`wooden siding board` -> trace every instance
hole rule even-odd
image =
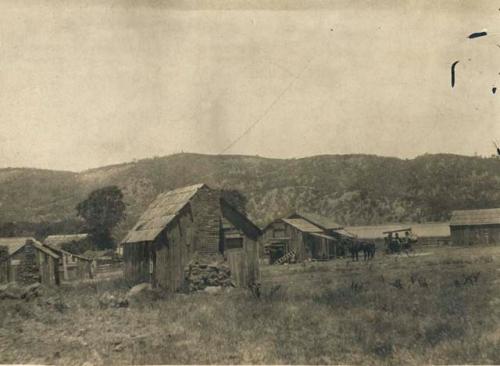
[[[125,277],[130,283],[135,284],[143,282],[149,282],[149,247],[148,243],[130,243],[125,245],[123,254],[124,262],[124,273]]]
[[[485,245],[494,244],[500,244],[500,225],[476,225],[472,226],[451,226],[451,240],[454,245],[464,245],[487,244]]]

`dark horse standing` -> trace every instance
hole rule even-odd
[[[353,261],[359,261],[359,252],[362,251],[363,253],[363,259],[366,261],[374,258],[375,253],[376,249],[374,242],[361,241],[357,240],[352,240],[350,244],[349,249]]]

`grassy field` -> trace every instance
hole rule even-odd
[[[379,256],[369,263],[344,260],[283,266],[263,266],[262,271],[262,292],[259,299],[247,290],[236,289],[216,295],[201,293],[191,295],[171,294],[133,303],[127,308],[101,308],[98,299],[105,292],[121,296],[128,290],[121,279],[109,279],[44,291],[44,295],[29,302],[6,300],[0,301],[0,363],[26,363],[81,364],[86,361],[92,364],[156,364],[160,363],[277,364],[438,364],[500,364],[500,247],[480,247],[476,248],[426,248],[412,257]]]

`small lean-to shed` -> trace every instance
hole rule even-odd
[[[500,208],[495,208],[491,209],[465,210],[453,211],[450,223],[450,227],[452,244],[457,245],[464,245],[485,244],[487,245],[500,243]]]
[[[93,264],[94,260],[85,256],[72,253],[61,248],[61,246],[55,246],[44,241],[43,245],[55,253],[60,257],[59,266],[60,278],[66,281],[89,279],[93,278],[95,265]]]
[[[206,268],[212,269],[221,276],[225,271],[226,265],[229,269],[232,281],[240,287],[259,281],[258,252],[260,229],[243,214],[226,202],[221,196],[221,192],[204,184],[199,184],[162,193],[154,200],[122,242],[125,278],[131,283],[148,282],[167,290],[175,291],[184,287],[193,274],[197,275]],[[210,281],[205,285],[217,285],[211,273]]]
[[[0,252],[2,255],[0,258],[0,267],[5,272],[0,276],[3,282],[15,282],[22,285],[26,285],[38,282],[47,285],[59,285],[60,283],[58,267],[59,263],[59,256],[54,252],[33,238],[18,237],[16,238],[0,238]]]

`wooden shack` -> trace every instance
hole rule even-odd
[[[38,282],[47,285],[60,285],[58,266],[60,257],[54,252],[33,238],[17,237],[15,238],[0,238],[0,268],[3,272],[0,277],[3,282],[15,282],[22,285],[26,285]]]
[[[167,290],[175,291],[186,287],[193,276],[206,269],[213,270],[210,279],[205,285],[215,285],[214,274],[218,273],[219,279],[227,271],[235,285],[242,286],[259,281],[258,254],[258,243],[261,232],[246,216],[230,205],[222,198],[219,190],[212,189],[203,183],[191,186],[177,189],[161,194],[154,200],[122,242],[125,278],[131,283],[148,282]]]
[[[76,280],[89,279],[93,278],[95,265],[93,259],[85,256],[69,252],[61,248],[61,245],[57,246],[53,244],[49,244],[45,240],[43,245],[55,253],[60,257],[59,266],[60,278],[66,281],[72,281]]]
[[[264,228],[262,242],[265,249],[265,253],[269,258],[269,264],[281,263],[283,258],[292,259],[292,257],[297,261],[303,261],[308,259],[327,260],[336,257],[336,248],[338,240],[331,236],[326,234],[324,230],[305,219],[292,214],[293,218],[281,218],[273,221]]]
[[[483,244],[487,245],[500,243],[500,208],[492,208],[494,209],[461,210],[453,211],[450,223],[451,239],[453,245],[470,245]]]
[[[298,211],[287,217],[290,218],[301,218],[315,225],[323,230],[323,234],[336,239],[333,241],[328,237],[328,241],[331,248],[330,251],[330,259],[340,256],[345,256],[347,253],[347,246],[355,237],[355,235],[351,233],[331,218],[320,214],[302,211]],[[335,251],[333,251],[333,246],[335,246]]]

